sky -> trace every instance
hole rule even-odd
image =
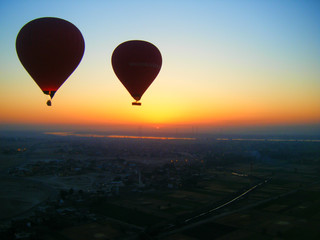
[[[276,0],[247,1],[183,0],[144,1],[114,0],[89,1],[57,0],[53,1],[33,0],[5,0],[0,2],[0,126],[75,126],[100,127],[118,125],[151,126],[158,128],[164,126],[194,126],[198,128],[215,129],[226,127],[279,126],[310,126],[320,126],[320,1]],[[51,108],[46,105],[47,98],[22,66],[16,54],[15,43],[18,32],[28,22],[39,17],[58,17],[73,23],[81,32],[85,41],[85,52],[82,60],[77,68],[56,93]],[[114,74],[111,63],[112,52],[119,44],[129,40],[143,40],[153,43],[161,51],[163,62],[161,71],[141,99],[142,107],[130,105],[133,99]]]

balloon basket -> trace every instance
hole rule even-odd
[[[132,105],[137,106],[141,106],[141,103],[139,102],[132,102]]]

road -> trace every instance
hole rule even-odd
[[[160,239],[166,236],[179,232],[183,231],[187,229],[216,219],[226,215],[231,214],[235,212],[261,204],[263,202],[257,202],[259,203],[249,205],[243,208],[231,211],[229,211],[212,216],[212,214],[228,206],[229,206],[253,191],[257,188],[265,184],[271,180],[271,178],[268,178],[251,187],[232,199],[227,201],[224,203],[211,209],[205,211],[192,217],[191,217],[179,222],[178,224],[170,224],[156,231],[156,233],[151,232],[150,235],[146,233],[146,237],[151,239],[155,238]],[[271,198],[267,200],[271,201]],[[266,203],[266,200],[262,201]],[[273,197],[273,199],[277,197]]]
[[[167,228],[167,231],[162,231],[156,235],[156,239],[161,239],[166,236],[181,232],[199,225],[209,222],[213,221],[222,217],[249,209],[283,197],[293,194],[300,190],[304,189],[303,187],[297,188],[281,194],[253,203],[247,205],[243,207],[232,210],[226,211],[216,215],[210,216],[209,214],[214,212],[229,205],[237,200],[238,200],[251,192],[258,187],[261,186],[271,180],[270,178],[263,181],[252,187],[246,191],[229,201],[203,213],[197,215],[191,218],[187,219],[182,222],[186,223],[179,226],[171,226],[171,228]],[[320,184],[320,181],[318,180],[308,185]]]

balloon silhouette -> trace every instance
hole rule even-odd
[[[16,43],[16,50],[20,61],[26,70],[45,94],[49,95],[51,99],[52,99],[56,92],[77,67],[83,57],[85,45],[83,37],[78,28],[71,23],[63,19],[48,17],[43,18],[39,18],[31,21],[22,27],[17,36]],[[51,100],[48,100],[47,105],[51,107]]]
[[[139,40],[132,40],[120,44],[114,51],[111,59],[114,72],[118,78],[131,95],[136,101],[131,104],[134,105],[141,105],[139,101],[144,93],[157,76],[161,68],[162,63],[162,59],[160,51],[152,44],[148,42]]]

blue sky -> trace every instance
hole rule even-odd
[[[320,122],[320,1],[143,1],[33,1],[13,0],[0,2],[0,74],[0,110],[5,114],[0,123],[5,124],[11,123],[84,124],[111,124],[116,122],[129,123],[128,119],[134,119],[133,124],[179,124],[186,123],[210,125],[271,124],[316,124]],[[84,57],[78,68],[59,90],[54,99],[53,107],[49,110],[44,104],[45,100],[38,88],[20,64],[15,51],[15,39],[22,26],[33,19],[48,16],[63,18],[75,24],[83,34],[86,46]],[[163,56],[163,66],[157,78],[142,98],[143,108],[133,109],[130,104],[132,99],[114,75],[110,61],[113,50],[121,43],[133,39],[139,39],[149,41],[158,47]],[[25,114],[30,112],[30,116],[23,122]]]

